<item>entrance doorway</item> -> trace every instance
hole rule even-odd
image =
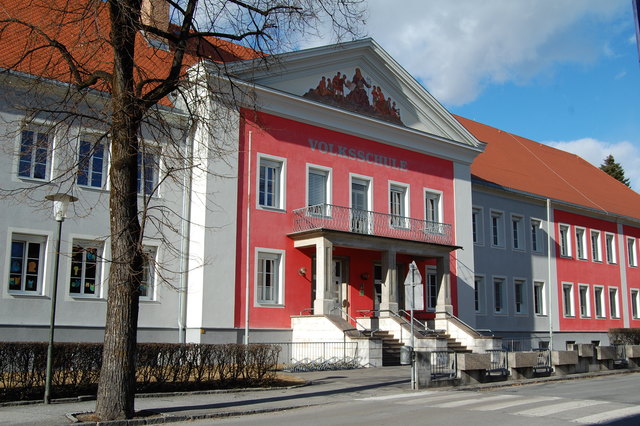
[[[341,308],[341,316],[346,319],[349,311],[348,283],[346,279],[347,275],[346,268],[348,262],[344,259],[334,259],[333,262],[333,275],[332,273],[333,290],[336,300]]]

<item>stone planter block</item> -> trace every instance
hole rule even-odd
[[[640,345],[627,345],[626,347],[627,357],[630,358],[640,358]]]
[[[579,344],[575,345],[577,349],[579,357],[590,358],[594,356],[594,345],[592,344]]]
[[[567,365],[571,364],[574,365],[578,363],[578,355],[577,351],[557,351],[553,350],[555,351],[551,351],[552,365],[556,366],[557,365]]]
[[[491,355],[487,353],[483,354],[465,353],[457,354],[458,369],[463,371],[476,370],[486,370],[491,368]]]
[[[599,346],[595,348],[596,350],[596,356],[597,360],[608,360],[615,359],[616,355],[616,352],[615,347],[611,346]]]
[[[533,367],[537,365],[538,352],[509,352],[508,355],[508,363],[509,367],[514,368],[522,368]]]

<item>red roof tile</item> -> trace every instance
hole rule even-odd
[[[477,139],[487,144],[485,151],[477,157],[471,167],[472,177],[503,187],[582,206],[601,211],[634,218],[640,218],[640,195],[599,169],[578,156],[462,117],[455,116]]]

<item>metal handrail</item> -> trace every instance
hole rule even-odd
[[[302,310],[299,315],[301,316],[307,314],[305,313],[309,312],[313,313],[314,309],[315,308],[306,308]]]
[[[363,331],[370,331],[367,327],[362,324],[356,319],[350,315],[349,314],[348,312],[341,307],[336,306],[331,310],[332,314],[335,311],[340,311],[340,313],[346,316],[349,320],[353,321],[356,325],[356,331],[358,326],[362,327]],[[345,332],[347,331],[351,331],[349,330],[345,330]],[[371,331],[372,334],[375,331]]]
[[[449,318],[455,319],[456,320],[464,326],[473,332],[474,332],[479,335],[481,331],[491,333],[491,336],[495,336],[492,330],[488,329],[476,329],[471,326],[462,320],[458,317],[449,312],[445,311],[437,311],[436,314],[444,314]]]
[[[315,205],[293,210],[293,232],[302,232],[321,229],[325,229],[363,234],[446,245],[453,245],[454,239],[451,225],[443,223],[423,220],[401,216],[328,204]]]

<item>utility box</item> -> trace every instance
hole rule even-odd
[[[401,346],[400,349],[400,364],[403,365],[410,365],[411,363],[411,358],[413,350],[414,349],[410,346]]]

